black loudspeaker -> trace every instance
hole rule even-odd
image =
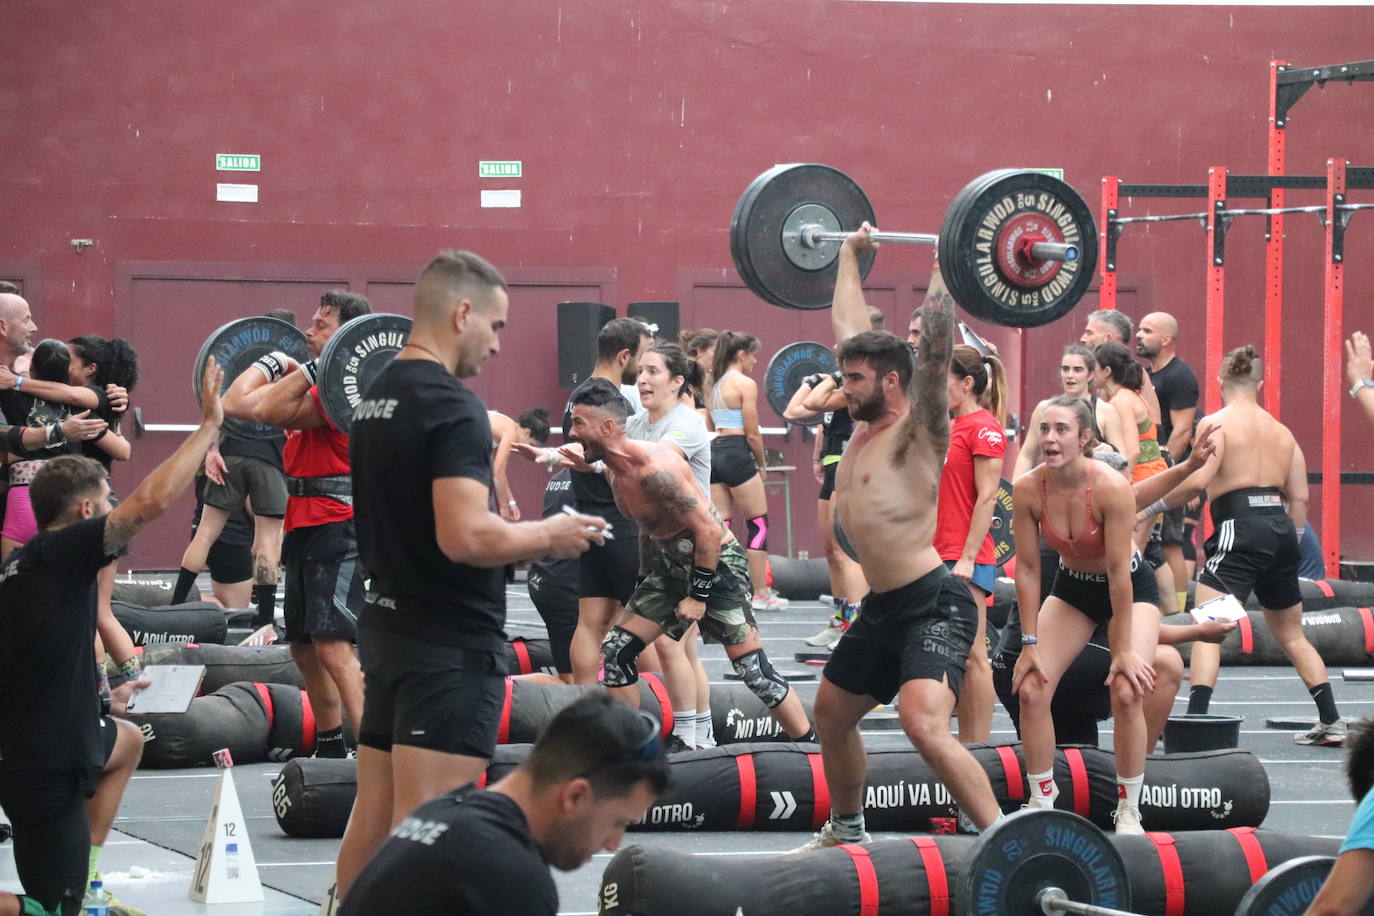
[[[596,363],[596,337],[601,328],[617,316],[612,306],[595,302],[558,302],[557,307],[558,360],[558,378],[560,388],[571,391],[590,375]]]
[[[654,335],[656,339],[677,343],[680,326],[679,315],[679,303],[674,301],[652,301],[648,302],[631,302],[628,306],[628,316],[658,327]]]

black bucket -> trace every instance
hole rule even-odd
[[[1226,749],[1238,747],[1240,727],[1243,721],[1242,716],[1203,714],[1183,714],[1169,717],[1164,730],[1164,751],[1168,754]]]

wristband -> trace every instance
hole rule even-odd
[[[1162,498],[1153,503],[1144,510],[1144,515],[1151,517],[1167,511],[1166,499]]]
[[[518,504],[516,500],[512,499],[507,501],[506,505],[512,508],[516,507]]]
[[[694,566],[691,573],[689,583],[689,597],[704,602],[709,598],[711,590],[716,580],[716,573],[714,569]]]
[[[49,446],[54,446],[65,442],[67,437],[60,423],[56,423],[46,427],[46,444]]]
[[[263,373],[269,383],[277,382],[287,373],[289,356],[279,351],[274,351],[260,357],[251,364],[252,367]]]
[[[130,680],[138,680],[142,673],[142,662],[140,656],[134,655],[117,666],[119,672],[124,675]]]
[[[822,373],[814,373],[805,377],[801,381],[802,384],[813,388],[818,385],[822,377]]]
[[[1021,637],[1021,641],[1022,645],[1036,645],[1038,642],[1038,637],[1035,635],[1029,635],[1023,634]]]
[[[25,377],[21,375],[16,375],[13,390],[18,391],[22,389],[23,382]]]
[[[317,373],[317,360],[311,359],[300,365],[301,370],[312,387],[316,385]]]

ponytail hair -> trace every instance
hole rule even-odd
[[[737,356],[743,352],[751,352],[759,348],[758,340],[752,335],[742,332],[727,330],[720,333],[716,344],[712,372],[714,378],[718,380],[723,376]]]
[[[1143,370],[1135,356],[1124,344],[1113,341],[1099,345],[1094,352],[1099,367],[1107,368],[1114,382],[1137,393],[1143,389]]]
[[[34,378],[44,381],[67,384],[69,379],[70,353],[67,344],[60,340],[50,338],[43,340],[34,348],[31,359],[31,371]]]
[[[985,356],[972,346],[961,344],[954,346],[949,370],[959,378],[973,378],[972,392],[982,406],[986,407],[996,418],[999,424],[1005,426],[1007,403],[1008,399],[1006,373],[1003,363],[997,356],[990,354]]]
[[[1220,373],[1222,382],[1229,385],[1240,387],[1257,387],[1263,376],[1262,360],[1252,345],[1245,345],[1229,352],[1223,359]]]

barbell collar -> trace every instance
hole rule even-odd
[[[1037,895],[1036,902],[1045,916],[1058,916],[1065,913],[1076,914],[1076,916],[1140,916],[1135,913],[1097,905],[1083,903],[1071,900],[1062,889],[1055,887],[1048,887],[1040,890]]]
[[[1037,242],[1030,246],[1030,253],[1033,258],[1040,261],[1050,261],[1071,262],[1079,259],[1079,248],[1075,245],[1045,241]]]

